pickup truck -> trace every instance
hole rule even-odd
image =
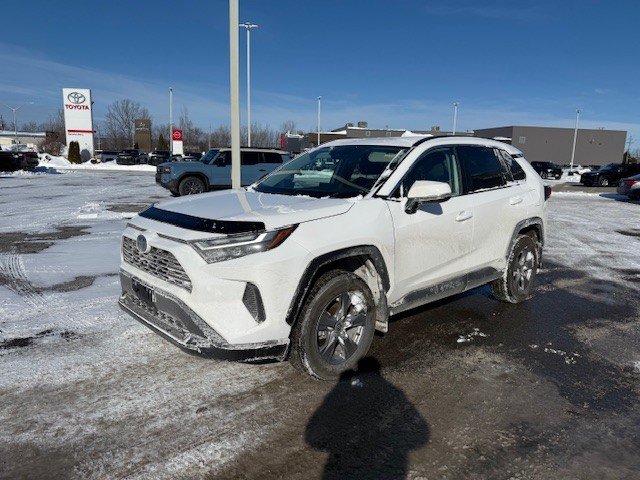
[[[5,151],[0,151],[0,171],[34,170],[38,165],[39,161],[37,152],[24,151],[22,152]]]
[[[179,161],[163,163],[157,166],[156,175],[156,182],[165,188],[169,189],[174,196],[179,196],[202,193],[214,189],[229,188],[231,184],[231,152],[229,148],[210,150],[197,161]],[[290,159],[289,153],[281,150],[252,148],[241,148],[241,182],[243,186],[250,185],[277,168]]]

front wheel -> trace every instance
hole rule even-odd
[[[198,194],[205,192],[205,186],[204,182],[200,179],[196,177],[187,177],[181,181],[179,187],[179,192],[181,196],[187,195]]]
[[[511,303],[519,303],[529,298],[533,289],[533,285],[537,274],[537,270],[539,263],[539,253],[536,241],[531,235],[519,235],[514,243],[507,262],[507,267],[502,278],[496,280],[491,284],[493,296],[499,300]]]
[[[337,270],[326,273],[317,280],[307,298],[292,334],[292,349],[290,360],[294,366],[321,380],[332,380],[338,378],[341,373],[356,367],[358,361],[365,356],[372,342],[375,328],[375,304],[372,293],[366,283],[354,274],[346,271]]]
[[[606,177],[600,177],[598,181],[598,185],[602,187],[606,187],[609,186],[609,179]]]

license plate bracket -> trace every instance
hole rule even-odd
[[[141,283],[134,279],[132,279],[131,283],[133,292],[135,293],[138,299],[147,305],[151,307],[155,308],[155,295],[153,289]]]

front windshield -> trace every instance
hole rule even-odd
[[[218,154],[219,150],[214,149],[207,151],[206,155],[201,156],[199,160],[200,161],[207,164]]]
[[[608,170],[612,170],[616,168],[617,166],[616,164],[612,163],[611,163],[604,166],[600,167],[600,171]]]
[[[317,197],[353,197],[367,194],[388,165],[398,162],[404,155],[408,149],[396,146],[364,145],[343,145],[345,146],[323,147],[306,153],[286,163],[259,183],[254,189],[259,192],[292,195],[307,195]]]

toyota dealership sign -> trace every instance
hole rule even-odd
[[[63,88],[63,100],[65,124],[67,147],[71,141],[78,141],[81,153],[86,158],[86,152],[93,157],[94,149],[94,135],[92,115],[91,91],[89,89],[71,88]]]

